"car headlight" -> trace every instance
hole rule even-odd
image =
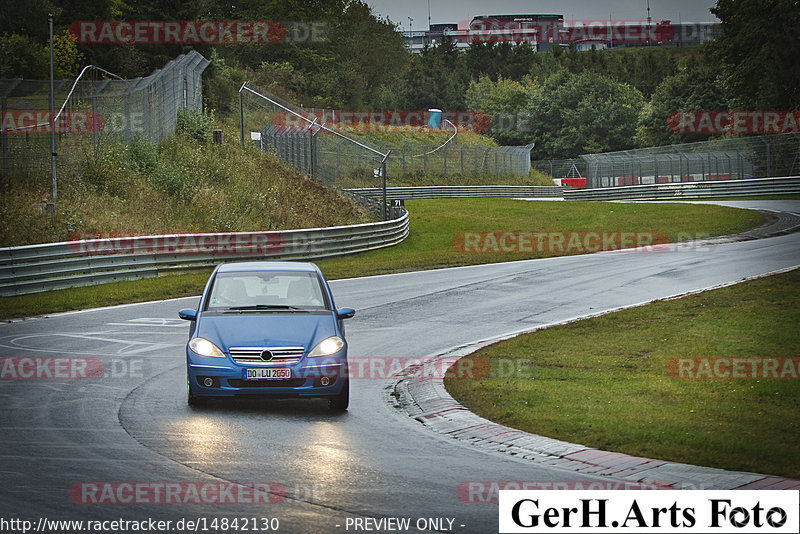
[[[344,347],[345,343],[342,339],[336,336],[333,336],[325,339],[315,346],[313,350],[309,353],[309,357],[329,356],[338,352]]]
[[[225,358],[224,353],[213,343],[205,338],[195,337],[189,341],[189,348],[198,355],[209,357]]]

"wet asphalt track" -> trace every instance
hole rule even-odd
[[[359,380],[352,383],[351,409],[344,415],[331,414],[323,401],[217,402],[206,408],[190,409],[185,402],[184,348],[188,324],[177,319],[177,309],[196,306],[196,297],[81,312],[0,324],[0,357],[96,357],[104,363],[105,377],[89,380],[0,380],[0,518],[47,519],[189,519],[221,517],[277,517],[281,532],[346,532],[346,518],[411,517],[412,533],[419,518],[451,518],[453,532],[497,532],[497,505],[461,502],[455,491],[462,482],[476,480],[578,481],[593,477],[546,467],[500,454],[490,454],[430,431],[390,405],[384,380]],[[331,282],[337,305],[357,308],[357,316],[346,324],[351,358],[372,356],[417,357],[437,354],[453,347],[550,323],[734,281],[800,264],[800,233],[760,240],[696,247],[677,247],[658,253],[598,254],[395,275]],[[277,482],[285,487],[289,497],[277,504],[75,504],[69,489],[80,482]],[[729,202],[800,213],[800,201]]]

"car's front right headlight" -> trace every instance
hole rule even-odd
[[[224,354],[213,342],[201,337],[195,337],[189,341],[189,348],[194,352],[199,355],[208,357],[225,358]]]
[[[332,336],[323,340],[315,346],[313,350],[309,353],[309,357],[329,356],[338,352],[344,347],[345,343],[339,336]]]

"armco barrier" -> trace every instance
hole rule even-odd
[[[800,194],[800,177],[781,177],[737,180],[655,184],[590,189],[568,190],[564,191],[564,200],[590,200],[599,201],[628,199],[633,200],[656,200],[735,197],[763,196],[781,194]]]
[[[459,198],[502,197],[518,197],[561,198],[564,188],[555,186],[518,186],[489,185],[485,186],[430,186],[408,187],[387,187],[387,200],[398,199]],[[346,191],[352,194],[368,198],[381,198],[382,188],[366,188],[364,189],[350,189]]]
[[[0,248],[0,297],[155,276],[171,271],[200,268],[224,261],[243,259],[289,260],[314,259],[366,251],[397,244],[407,236],[409,231],[409,214],[402,209],[397,218],[382,222],[326,228],[262,232],[179,234],[157,236],[117,237],[5,248]]]

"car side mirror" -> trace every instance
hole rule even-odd
[[[351,308],[341,308],[337,310],[337,317],[340,319],[347,319],[352,318],[355,314],[355,310]]]
[[[184,320],[192,321],[196,320],[196,310],[190,309],[183,309],[178,312],[179,317]]]

